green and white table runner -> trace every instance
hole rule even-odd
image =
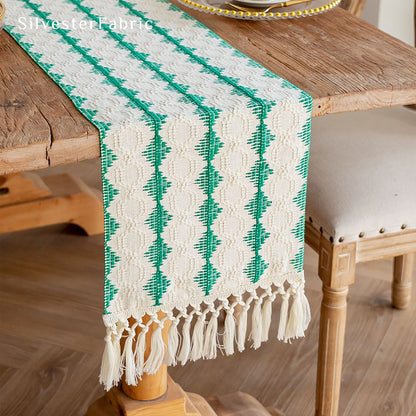
[[[277,337],[282,340],[303,336],[310,319],[310,311],[304,292],[303,260],[304,240],[304,215],[312,101],[310,96],[241,54],[191,17],[165,0],[7,0],[6,30],[63,90],[79,109],[100,131],[105,221],[105,301],[104,322],[108,330],[100,379],[107,389],[118,383],[124,371],[129,384],[135,384],[142,373],[155,373],[163,362],[172,365],[202,358],[215,358],[219,348],[228,354],[244,349],[247,337],[255,349],[269,337],[273,300],[282,298]],[[152,322],[158,324],[151,338],[151,355],[144,361],[146,335]],[[170,322],[167,345],[163,341],[162,328]],[[225,312],[225,326],[218,326],[218,317]],[[126,336],[126,346],[121,353],[120,339]],[[143,329],[135,339],[136,327]]]

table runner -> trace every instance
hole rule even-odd
[[[100,379],[107,389],[118,383],[124,371],[128,384],[135,384],[144,372],[154,374],[163,363],[172,365],[202,358],[216,358],[218,348],[226,354],[244,350],[247,337],[255,349],[268,339],[273,301],[281,297],[278,338],[285,341],[303,336],[310,319],[310,310],[304,291],[303,259],[304,241],[304,215],[312,101],[309,95],[237,51],[197,21],[165,0],[130,1],[120,0],[7,0],[6,29],[47,74],[59,85],[85,117],[99,129],[100,134],[105,225],[105,255],[104,322],[107,328]],[[151,353],[145,361],[146,334],[153,323],[156,327],[151,336]],[[166,346],[161,328],[170,324]],[[226,317],[223,325],[217,324],[222,313]],[[122,336],[125,342],[123,352],[120,343]]]

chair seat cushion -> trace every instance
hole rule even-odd
[[[330,115],[312,121],[312,131],[310,165],[306,210],[307,219],[336,244],[412,229],[416,229],[416,112],[404,107],[398,107],[361,112]]]

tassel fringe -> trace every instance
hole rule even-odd
[[[293,285],[287,290],[280,286],[273,292],[270,288],[259,295],[253,291],[243,300],[243,296],[233,297],[231,303],[226,298],[203,307],[192,306],[175,314],[171,311],[159,320],[157,314],[152,314],[144,325],[141,318],[130,326],[128,319],[107,327],[100,377],[100,381],[107,391],[118,384],[124,372],[127,383],[135,386],[144,373],[155,374],[162,364],[175,365],[179,362],[184,366],[189,360],[195,361],[201,358],[208,359],[216,359],[218,348],[222,347],[226,355],[234,354],[235,345],[239,351],[244,351],[247,335],[248,315],[251,311],[251,331],[249,337],[255,350],[268,340],[272,319],[272,305],[278,294],[282,299],[277,336],[278,339],[287,342],[294,338],[303,337],[311,318],[310,308],[302,284],[297,287]],[[223,331],[218,328],[218,319],[223,309],[226,313]],[[165,343],[163,333],[165,326],[169,326],[167,333],[167,343]],[[121,355],[121,337],[125,337],[124,350]],[[150,342],[150,355],[145,359],[145,352]],[[148,333],[151,325],[155,327],[150,337]]]
[[[262,332],[261,341],[264,342],[268,340],[269,338],[269,332],[271,324],[272,312],[272,304],[275,299],[276,295],[273,295],[270,290],[264,303],[262,311]]]
[[[165,360],[166,365],[173,366],[177,364],[176,356],[179,343],[179,337],[178,328],[179,318],[173,318],[173,314],[171,317],[171,325],[169,329],[168,334],[167,350]]]
[[[234,346],[236,327],[235,319],[234,314],[234,304],[227,311],[225,320],[223,342],[226,355],[232,355],[234,352]]]
[[[141,378],[142,375],[144,370],[145,361],[144,356],[145,356],[146,342],[146,335],[148,331],[149,327],[148,325],[144,326],[140,325],[142,329],[137,338],[135,355],[136,359],[135,358],[136,364],[136,373],[138,378]]]
[[[162,331],[164,322],[163,320],[160,322],[154,322],[158,324],[157,328],[153,331],[151,338],[151,344],[150,353],[148,358],[144,366],[144,372],[148,374],[155,374],[158,370],[162,364],[164,359],[165,353],[165,346],[162,335]]]
[[[252,299],[250,299],[250,304],[249,302],[245,303],[240,300],[238,304],[242,307],[241,308],[240,312],[237,318],[237,343],[238,351],[241,352],[245,349],[245,344],[247,328],[247,313]]]
[[[191,339],[190,334],[191,322],[194,314],[190,314],[185,320],[182,330],[182,345],[178,358],[182,365],[186,364],[189,358],[191,350]]]
[[[286,329],[288,316],[289,300],[289,294],[287,293],[283,293],[282,296],[282,301],[280,313],[279,327],[278,332],[278,337],[277,335],[278,340],[285,340],[286,334]]]
[[[205,318],[206,314],[199,313],[199,316],[196,322],[193,333],[192,340],[192,348],[190,358],[193,362],[203,357],[204,341]]]
[[[211,311],[211,317],[208,323],[205,335],[204,349],[203,353],[203,357],[207,359],[215,359],[217,356],[217,341],[218,321],[219,311],[214,310]]]
[[[134,324],[131,328],[127,329],[129,334],[127,338],[125,343],[123,352],[125,365],[125,373],[126,383],[130,385],[136,385],[138,377],[136,373],[135,357],[134,356],[133,342],[135,335],[135,330],[139,324]]]
[[[250,338],[252,342],[252,348],[257,349],[261,346],[262,330],[262,318],[261,307],[262,297],[255,299],[252,316],[252,327],[251,331]]]

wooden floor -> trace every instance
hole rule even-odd
[[[103,290],[103,237],[85,237],[75,227],[56,226],[0,236],[0,416],[82,416],[90,402],[102,394],[102,389],[97,383],[104,333],[101,318]],[[340,416],[399,416],[416,415],[416,300],[408,311],[393,310],[390,306],[390,288],[391,262],[383,261],[361,265],[358,269],[357,282],[350,291]],[[317,275],[317,256],[308,248],[306,254],[307,291],[312,310],[312,322],[306,338],[288,345],[272,340],[255,352],[250,350],[232,357],[221,357],[214,361],[201,361],[172,369],[170,373],[185,389],[207,396],[242,390],[258,398],[264,405],[280,408],[289,416],[312,416],[314,408],[314,388],[320,294],[320,285]],[[71,170],[81,174],[87,182],[98,187],[100,182],[98,161],[90,161],[71,167],[49,169],[47,173]]]

